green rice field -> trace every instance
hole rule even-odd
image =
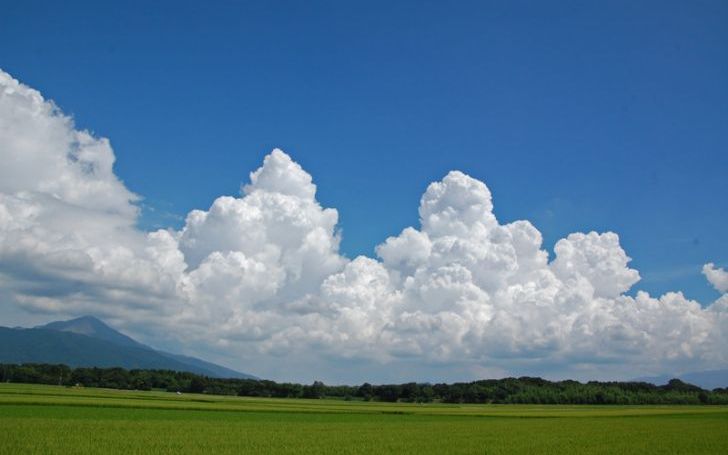
[[[728,407],[708,406],[568,406],[416,404],[294,399],[269,399],[79,388],[16,384],[0,384],[0,454],[201,453],[377,454],[382,453],[485,454],[540,453],[616,454],[629,453],[672,454],[687,453],[728,454]]]

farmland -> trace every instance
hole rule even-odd
[[[728,408],[721,406],[566,406],[421,404],[326,400],[249,398],[149,392],[18,384],[0,384],[0,453],[148,453],[152,452],[197,453],[479,453],[728,453]]]

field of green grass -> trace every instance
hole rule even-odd
[[[51,453],[251,453],[332,454],[373,453],[471,453],[494,454],[529,453],[635,453],[666,454],[689,453],[728,454],[728,407],[654,406],[574,406],[397,404],[321,400],[241,398],[159,392],[144,392],[0,383],[0,454]]]

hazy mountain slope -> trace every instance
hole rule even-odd
[[[100,320],[91,316],[85,316],[66,321],[57,321],[31,329],[0,327],[0,362],[13,363],[62,363],[72,366],[88,366],[109,367],[167,369],[179,371],[187,371],[212,377],[233,378],[256,378],[254,376],[239,372],[201,359],[155,350],[110,327]]]
[[[696,385],[702,388],[710,390],[717,388],[723,388],[728,387],[728,368],[721,370],[715,370],[687,373],[680,375],[664,375],[649,377],[638,378],[637,380],[652,383],[658,385],[666,384],[671,378],[677,378],[685,382]]]
[[[113,329],[97,318],[90,316],[85,316],[65,321],[55,321],[36,328],[70,332],[104,340],[114,343],[118,345],[135,347],[149,349],[153,349],[136,341],[124,334]]]
[[[156,351],[159,353],[169,357],[182,363],[207,370],[213,373],[211,376],[223,378],[254,379],[259,379],[252,375],[236,371],[226,367],[209,362],[196,358],[177,354],[173,354],[162,351]]]
[[[679,378],[686,382],[698,385],[706,389],[724,388],[728,386],[728,369],[716,370],[697,372],[693,372],[682,375]]]
[[[195,372],[200,374],[211,375],[209,371],[180,362],[149,349],[120,345],[107,341],[75,333],[36,328],[30,329],[12,329],[0,327],[0,362],[7,363],[60,363],[72,366],[122,367],[129,369],[139,368],[154,369],[164,369]]]

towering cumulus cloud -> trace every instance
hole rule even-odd
[[[280,149],[269,154],[237,196],[219,196],[208,209],[189,212],[183,229],[143,232],[136,228],[138,198],[113,173],[114,154],[107,140],[76,129],[72,121],[38,93],[0,71],[0,295],[3,315],[21,311],[66,316],[92,313],[112,319],[150,341],[184,343],[191,349],[203,349],[264,376],[305,380],[315,377],[349,379],[341,368],[347,365],[374,381],[423,378],[469,379],[485,371],[607,377],[722,366],[728,362],[728,273],[710,263],[702,271],[723,297],[705,308],[676,291],[657,298],[640,291],[633,296],[626,294],[640,278],[614,233],[574,233],[555,243],[555,259],[550,262],[539,231],[526,220],[501,225],[494,214],[491,192],[485,184],[456,170],[429,186],[419,202],[420,227],[409,227],[376,247],[377,258],[360,257],[350,260],[339,254],[338,212],[319,205],[312,177]]]

